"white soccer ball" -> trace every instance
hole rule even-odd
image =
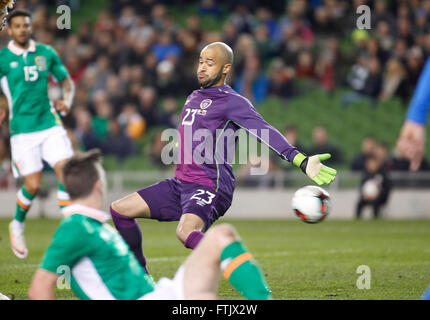
[[[372,179],[368,179],[363,185],[362,189],[362,193],[365,198],[369,200],[373,200],[377,198],[379,196],[380,192],[380,187],[379,183],[376,180]]]
[[[321,221],[327,217],[330,211],[331,206],[330,197],[329,193],[320,187],[316,186],[306,186],[297,190],[294,195],[292,201],[292,207],[296,215],[303,221],[307,223],[317,223]]]

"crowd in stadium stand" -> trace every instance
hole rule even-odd
[[[232,87],[258,105],[268,97],[290,98],[301,93],[300,84],[322,88],[330,93],[339,86],[351,88],[342,97],[342,104],[346,107],[352,102],[364,99],[375,101],[389,99],[394,96],[401,98],[406,106],[415,86],[424,63],[430,53],[430,0],[371,1],[355,0],[226,1],[204,0],[199,1],[111,0],[109,7],[100,9],[95,21],[83,21],[71,30],[59,30],[56,25],[57,13],[48,10],[46,4],[53,5],[67,3],[78,9],[80,1],[19,0],[16,7],[29,9],[33,14],[34,35],[37,41],[53,45],[59,53],[76,84],[76,95],[72,114],[64,120],[78,147],[84,149],[99,147],[107,154],[114,154],[121,160],[137,152],[135,143],[152,127],[174,127],[178,126],[178,111],[181,107],[179,100],[197,88],[195,70],[200,50],[206,44],[213,41],[224,41],[233,48],[235,55],[234,69],[229,81]],[[365,3],[372,8],[371,30],[356,29],[357,15],[355,8]],[[197,3],[195,13],[180,16],[168,10],[170,5],[183,6]],[[221,27],[219,31],[205,31],[206,20],[218,21]],[[0,42],[3,47],[9,41],[5,31],[0,34]]]

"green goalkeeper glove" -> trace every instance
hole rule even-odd
[[[309,157],[301,153],[300,153],[295,156],[293,160],[293,164],[298,167],[311,179],[319,185],[332,183],[331,182],[335,179],[337,172],[335,169],[325,166],[320,162],[331,158],[331,155],[327,153],[325,154],[320,154]]]

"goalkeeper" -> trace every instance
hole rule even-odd
[[[230,155],[235,154],[237,131],[242,129],[259,141],[265,144],[284,160],[291,162],[298,167],[311,179],[319,185],[328,184],[333,181],[337,171],[324,165],[322,161],[329,159],[331,154],[306,156],[289,143],[281,133],[265,121],[250,102],[225,83],[225,79],[232,69],[233,53],[229,46],[221,42],[208,44],[201,52],[197,72],[197,80],[201,86],[188,97],[183,108],[179,130],[179,159],[174,178],[164,180],[154,185],[141,189],[111,204],[111,213],[116,227],[143,266],[147,264],[141,248],[141,232],[134,218],[147,218],[162,221],[179,221],[176,232],[179,239],[187,248],[194,249],[203,237],[203,232],[209,228],[215,220],[224,215],[231,205],[235,184]]]

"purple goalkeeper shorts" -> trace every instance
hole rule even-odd
[[[137,191],[139,195],[143,198],[148,205],[150,210],[151,218],[161,221],[178,221],[183,214],[190,213],[197,215],[204,221],[205,226],[204,231],[208,229],[221,215],[222,217],[231,205],[231,199],[227,199],[211,188],[206,186],[190,183],[182,182],[175,178],[170,178],[157,183]]]

